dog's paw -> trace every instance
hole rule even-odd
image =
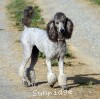
[[[49,84],[51,88],[55,85],[58,80],[56,75],[53,73],[49,74],[48,74],[47,78],[48,80],[48,84]]]
[[[60,74],[58,77],[58,82],[60,86],[66,86],[67,84],[67,78],[65,74]]]
[[[68,86],[66,85],[64,85],[60,87],[64,90],[69,90]]]
[[[24,79],[22,79],[22,82],[26,88],[27,87],[34,86],[34,83],[32,83],[28,80]]]
[[[27,73],[27,76],[29,80],[31,83],[35,83],[36,76],[35,75],[35,71],[31,70]]]

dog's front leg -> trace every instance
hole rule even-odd
[[[65,74],[64,73],[64,58],[60,57],[59,60],[59,73],[60,71],[58,78],[59,85],[63,88],[61,89],[67,89],[67,81],[66,83],[67,78]]]
[[[46,58],[47,69],[48,71],[47,76],[48,82],[51,88],[52,87],[54,86],[54,85],[57,81],[57,77],[52,71],[51,64],[51,60],[48,58]]]

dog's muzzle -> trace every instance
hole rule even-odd
[[[65,29],[61,29],[60,32],[63,33],[65,32]]]

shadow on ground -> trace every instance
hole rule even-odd
[[[96,79],[93,77],[87,77],[90,76],[100,76],[100,74],[83,74],[85,75],[79,74],[81,75],[76,75],[72,77],[68,77],[67,81],[68,80],[69,82],[69,80],[74,82],[70,84],[68,84],[69,89],[81,86],[92,86],[98,84],[100,84],[100,80]],[[56,86],[53,88],[60,88],[60,86]]]
[[[68,84],[68,89],[71,89],[76,87],[85,86],[92,86],[98,84],[100,84],[100,80],[97,79],[93,77],[87,77],[90,76],[100,76],[100,74],[83,74],[85,75],[79,74],[81,75],[76,75],[72,77],[68,77],[67,81],[68,79],[68,81],[72,81],[73,83]],[[46,81],[42,81],[40,82],[36,82],[36,86],[43,85],[41,84],[45,84],[48,82]],[[60,88],[60,86],[54,86],[56,87],[52,87],[55,88]]]
[[[37,86],[44,84],[48,83],[46,82],[48,81],[44,81],[40,82],[37,82],[36,85]]]
[[[93,77],[87,77],[90,76],[100,76],[100,74],[86,74],[82,75],[83,74],[79,75],[75,75],[74,77],[70,77],[67,79],[73,81],[73,83],[72,84],[68,84],[69,88],[72,88],[81,86],[85,86],[90,85],[88,86],[93,85],[100,84],[100,80],[97,79]]]

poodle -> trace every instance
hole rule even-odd
[[[61,87],[61,88],[66,89],[67,89],[67,78],[65,74],[64,73],[64,58],[66,51],[66,39],[70,39],[72,35],[73,29],[74,26],[72,21],[68,18],[67,18],[65,14],[61,12],[59,12],[55,14],[53,19],[47,24],[47,30],[48,31],[37,28],[28,27],[24,24],[25,25],[24,28],[23,32],[21,36],[21,43],[23,47],[24,50],[23,55],[23,60],[20,68],[19,69],[19,74],[22,79],[23,83],[27,86],[30,86],[35,84],[35,72],[34,67],[38,59],[38,57],[39,51],[45,54],[46,58],[46,63],[48,72],[47,73],[47,79],[50,86],[51,87],[53,87],[57,81]],[[54,59],[57,58],[59,62],[58,61],[59,69],[59,75],[57,78],[57,76],[54,72],[53,74],[51,63],[52,60]],[[31,58],[31,61],[30,66],[26,67],[28,68],[25,67],[30,58]]]

